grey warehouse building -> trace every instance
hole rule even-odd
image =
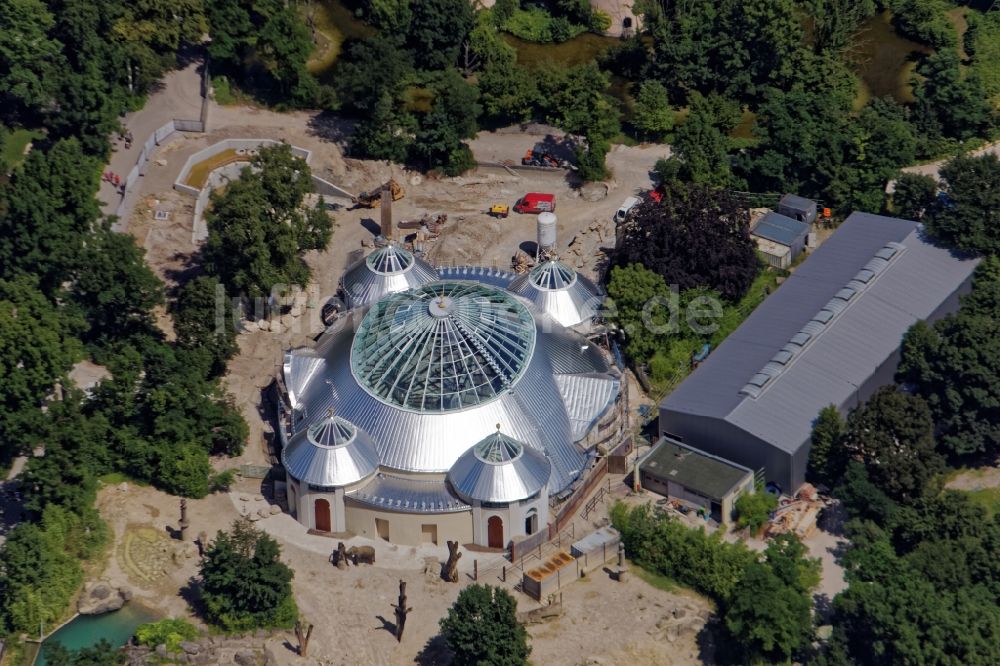
[[[933,321],[957,309],[960,295],[968,291],[977,261],[932,244],[919,223],[856,212],[729,336],[660,406],[659,427],[662,434],[757,471],[763,469],[767,480],[778,484],[785,492],[793,492],[804,482],[812,424],[821,408],[833,403],[844,414],[865,400],[880,386],[892,382],[903,334],[920,319]]]

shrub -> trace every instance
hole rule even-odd
[[[741,494],[735,502],[735,511],[737,519],[737,525],[741,528],[748,528],[752,534],[756,534],[768,521],[771,513],[777,508],[778,500],[776,496],[759,490],[757,492]]]
[[[165,644],[168,652],[179,652],[181,641],[191,641],[198,638],[199,632],[195,626],[185,620],[178,618],[170,618],[156,622],[140,625],[136,630],[136,638],[140,644],[152,647]]]

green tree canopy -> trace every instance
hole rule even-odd
[[[893,214],[904,219],[921,220],[927,211],[931,209],[936,200],[938,183],[929,176],[902,172],[896,180],[894,190],[891,196]]]
[[[873,482],[891,497],[901,502],[911,502],[934,489],[933,480],[944,468],[942,457],[935,451],[934,425],[928,405],[922,398],[901,391],[892,385],[877,390],[868,401],[850,414],[847,421],[847,431],[843,439],[843,451],[864,463]]]
[[[50,302],[40,293],[29,278],[23,277],[12,281],[0,281],[0,378],[0,453],[0,460],[8,461],[15,456],[27,442],[26,437],[37,429],[42,419],[41,408],[45,399],[54,389],[56,384],[83,354],[76,335],[82,323],[69,316],[65,309]]]
[[[828,405],[822,409],[813,425],[808,466],[808,476],[811,481],[832,488],[839,482],[845,469],[848,456],[842,445],[845,428],[844,421],[835,405]]]
[[[453,655],[453,663],[457,666],[521,666],[527,664],[530,652],[527,631],[516,619],[516,601],[506,590],[485,585],[474,584],[463,589],[445,617],[440,621],[441,633]]]
[[[930,405],[943,447],[957,456],[984,454],[988,459],[1000,452],[1000,324],[1000,260],[988,257],[977,269],[972,292],[964,297],[959,311],[930,326],[923,322],[916,323],[904,337],[897,380],[914,384]]]
[[[782,581],[769,567],[762,563],[752,561],[734,590],[732,598],[725,611],[725,626],[742,647],[746,655],[752,660],[766,659],[770,661],[788,660],[810,641],[812,635],[811,602],[809,596]]]
[[[289,144],[261,149],[238,180],[231,183],[224,193],[213,195],[211,208],[206,213],[209,235],[203,251],[206,271],[215,276],[235,295],[258,297],[271,293],[274,286],[306,285],[311,272],[301,257],[305,251],[325,248],[331,236],[332,222],[322,207],[305,210],[302,203],[305,194],[312,190],[311,172],[305,161],[292,155]]]
[[[742,494],[737,499],[734,506],[737,526],[742,529],[749,529],[751,534],[755,534],[769,521],[770,515],[778,506],[778,497],[761,490],[756,492]]]
[[[648,80],[641,83],[635,101],[635,107],[633,111],[632,123],[642,136],[655,140],[661,139],[673,128],[674,112],[670,106],[667,88],[657,80]]]
[[[208,549],[200,567],[201,581],[201,597],[208,622],[232,632],[267,627],[290,628],[298,617],[291,586],[293,571],[280,560],[280,547],[274,539],[255,528],[248,519],[240,519],[235,522],[229,532],[219,531]]]
[[[237,352],[235,318],[231,299],[227,297],[224,286],[217,278],[210,276],[199,276],[182,286],[178,292],[173,311],[174,328],[179,346],[189,351],[192,356],[204,357],[205,374],[215,376],[223,374],[228,360]]]
[[[941,185],[945,196],[935,200],[927,208],[926,223],[931,233],[950,245],[962,250],[978,253],[1000,255],[1000,160],[990,152],[977,157],[959,156],[949,161],[940,169]],[[929,189],[929,184],[923,183],[923,187]]]

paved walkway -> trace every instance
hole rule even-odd
[[[126,131],[133,134],[132,146],[126,150],[124,141],[112,136],[113,150],[109,164],[105,166],[104,171],[110,171],[124,179],[136,163],[146,140],[154,131],[173,119],[197,120],[201,110],[200,79],[201,60],[195,60],[182,69],[175,70],[167,73],[149,97],[141,110],[127,114],[122,123]],[[98,195],[105,216],[114,214],[122,198],[113,185],[102,180]]]
[[[935,180],[939,179],[939,174],[940,168],[950,160],[951,158],[926,164],[903,168],[901,172],[931,176]],[[971,153],[972,156],[979,156],[990,153],[1000,158],[1000,141],[984,147]]]

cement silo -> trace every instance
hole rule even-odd
[[[536,258],[540,257],[547,253],[553,252],[556,248],[557,238],[557,219],[555,214],[550,212],[541,212],[537,218],[537,241]]]

